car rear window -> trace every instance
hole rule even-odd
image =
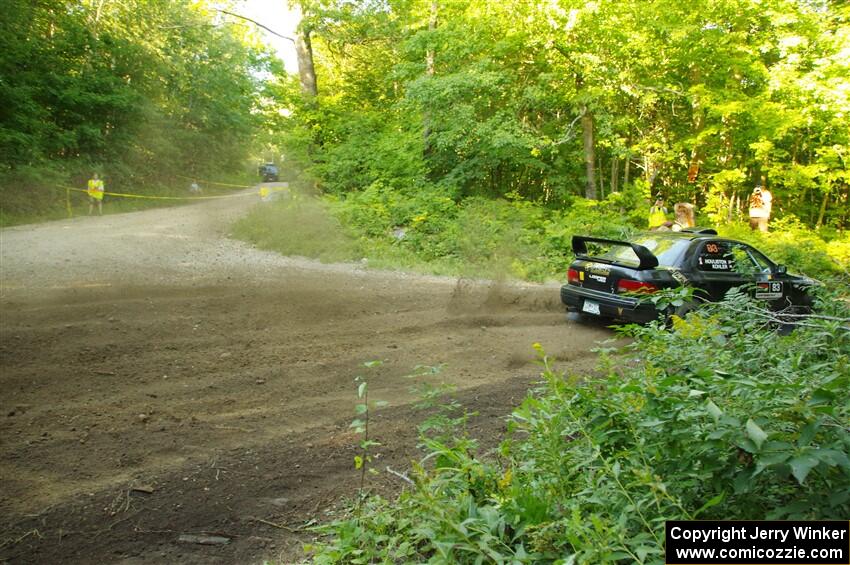
[[[690,240],[676,238],[644,236],[632,241],[645,247],[658,258],[659,266],[675,266],[678,262],[681,255],[690,244]],[[613,247],[600,257],[624,264],[637,266],[641,263],[631,247],[618,245]]]

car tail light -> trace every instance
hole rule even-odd
[[[659,289],[655,284],[628,279],[621,279],[618,283],[617,289],[619,293],[630,292],[639,292],[650,293],[655,292]]]
[[[580,280],[578,272],[576,269],[570,268],[567,274],[568,284],[578,284]]]

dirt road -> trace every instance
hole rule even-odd
[[[249,196],[174,208],[10,228],[0,234],[0,563],[253,563],[266,559],[290,562],[300,558],[300,546],[312,534],[296,531],[307,519],[326,520],[345,497],[354,495],[358,479],[351,466],[357,439],[348,429],[356,402],[354,376],[368,376],[371,397],[390,402],[374,415],[374,430],[383,445],[378,451],[377,467],[404,470],[416,456],[416,424],[424,415],[412,406],[411,386],[421,382],[455,384],[459,401],[479,414],[471,422],[472,433],[492,445],[504,427],[504,420],[537,377],[530,344],[538,340],[566,366],[588,367],[594,342],[611,337],[609,330],[566,324],[554,286],[514,286],[367,270],[355,265],[325,265],[263,252],[227,238],[229,224],[256,202]],[[406,379],[416,365],[443,366],[437,375]],[[227,543],[205,545],[181,540],[181,535],[212,535]],[[372,488],[390,491],[398,487],[389,473],[372,480]],[[380,359],[384,365],[367,370],[362,363]]]

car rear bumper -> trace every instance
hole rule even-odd
[[[618,296],[610,293],[582,288],[574,285],[566,284],[561,287],[561,299],[568,309],[582,312],[586,300],[594,302],[599,305],[600,316],[620,319],[632,322],[645,323],[658,319],[660,313],[652,304],[640,303],[633,297]]]

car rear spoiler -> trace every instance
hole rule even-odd
[[[610,264],[622,264],[634,268],[634,265],[620,263],[610,259],[594,257],[587,255],[587,242],[598,243],[617,246],[626,246],[632,248],[639,261],[638,270],[647,270],[657,267],[659,263],[657,257],[646,247],[638,244],[622,241],[582,236],[573,236],[572,241],[572,250],[578,259],[589,260]]]

